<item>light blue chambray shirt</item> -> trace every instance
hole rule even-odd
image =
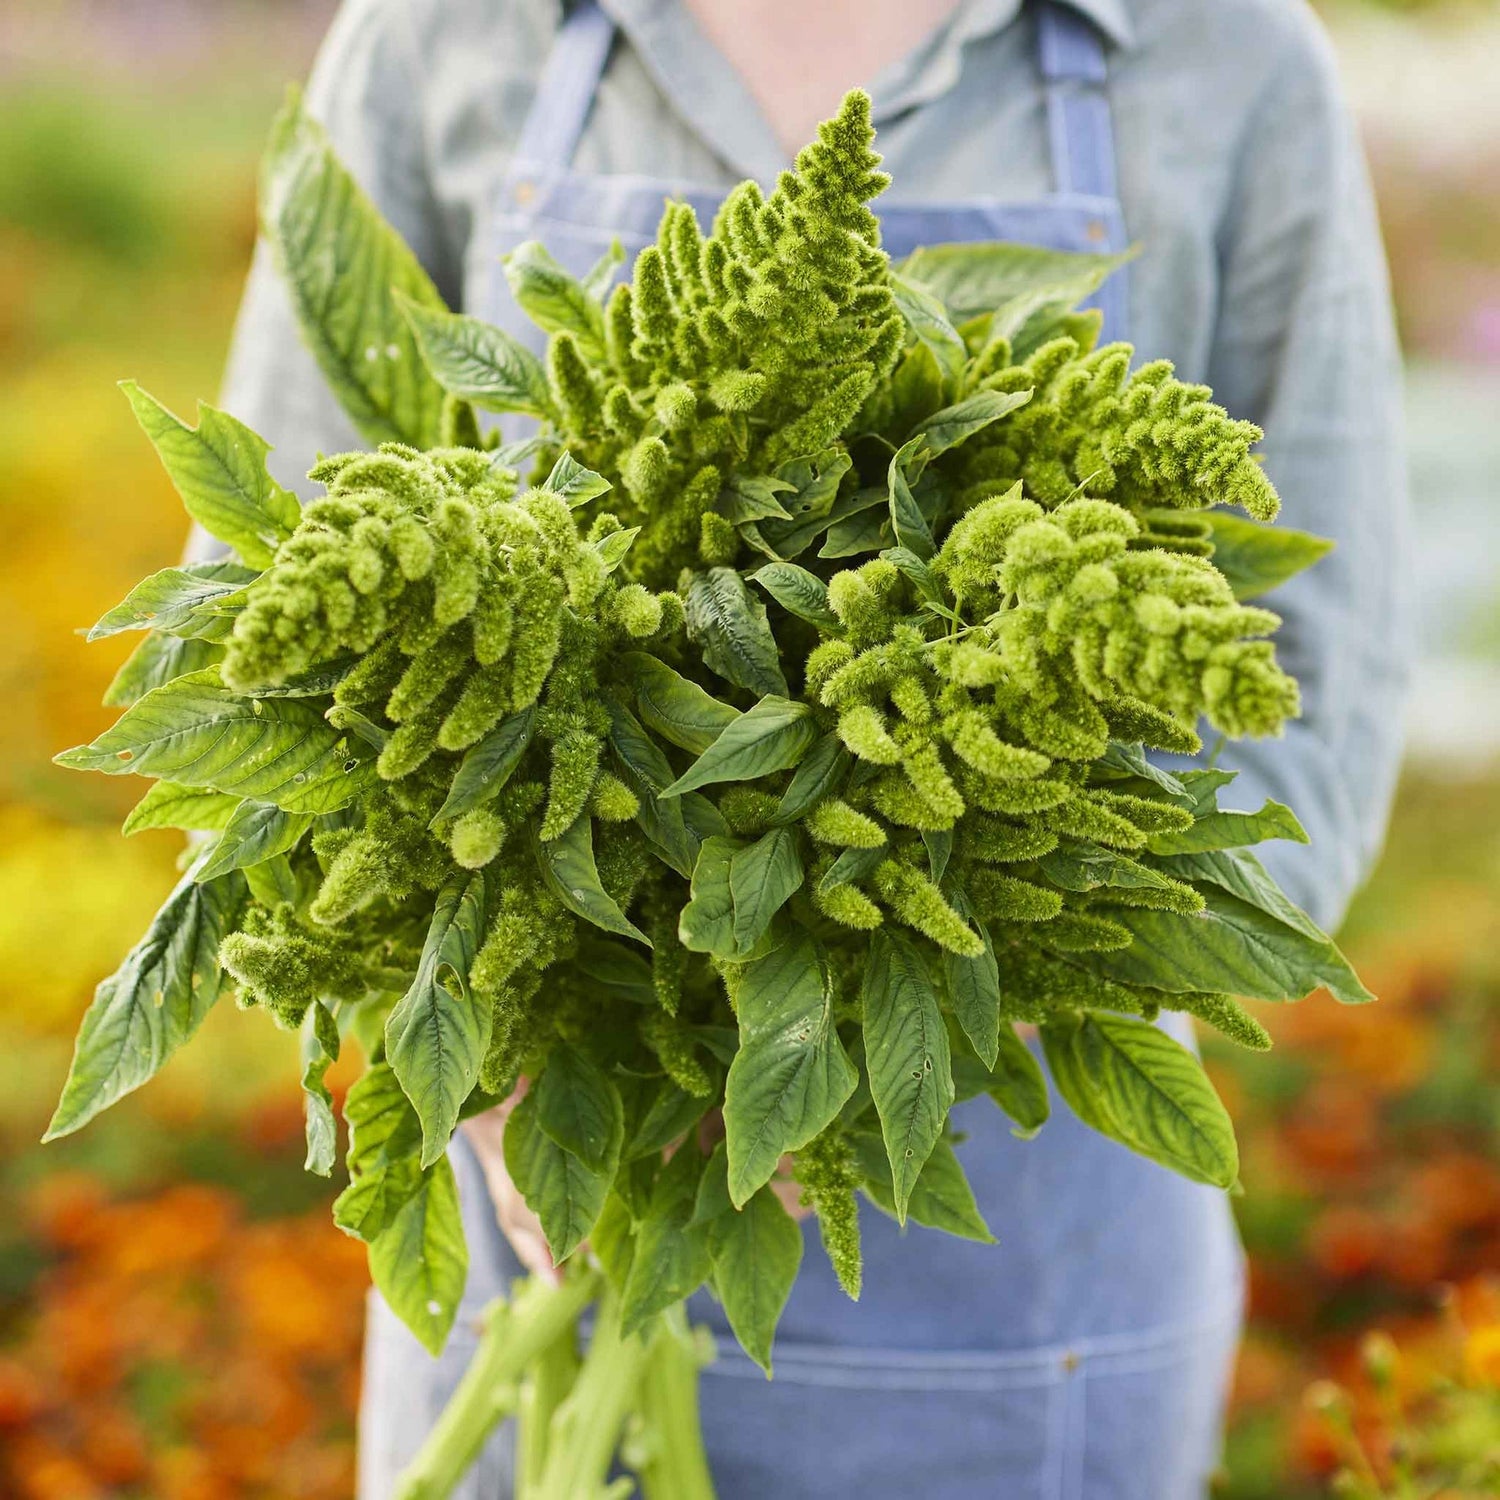
[[[1264,462],[1284,500],[1284,521],[1337,539],[1334,555],[1269,598],[1286,620],[1279,651],[1304,688],[1304,714],[1282,741],[1230,746],[1221,761],[1243,771],[1226,804],[1253,808],[1265,794],[1292,805],[1311,834],[1311,845],[1272,844],[1260,852],[1293,897],[1327,925],[1337,921],[1378,851],[1397,768],[1408,637],[1405,473],[1401,442],[1400,375],[1385,269],[1367,177],[1326,39],[1303,0],[1071,0],[1110,40],[1110,93],[1125,221],[1142,254],[1131,270],[1131,337],[1144,357],[1171,357],[1183,378],[1208,381],[1228,410],[1265,427]],[[315,67],[308,97],[346,163],[422,259],[453,306],[489,278],[494,251],[488,215],[560,16],[556,0],[345,0]],[[1020,0],[966,0],[925,44],[869,82],[880,148],[903,200],[1038,196],[1053,188],[1031,18]],[[725,188],[746,175],[768,180],[789,162],[744,85],[678,0],[603,0],[621,33],[574,161],[586,173],[636,173]],[[262,254],[251,274],[230,364],[224,403],[273,442],[278,476],[294,485],[316,455],[357,441],[299,343],[288,303]]]

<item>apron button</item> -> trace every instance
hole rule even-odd
[[[1089,240],[1097,244],[1105,241],[1108,236],[1107,227],[1103,221],[1095,219],[1089,222],[1086,229],[1086,233]]]
[[[523,206],[530,204],[535,197],[537,189],[535,182],[528,179],[524,179],[514,184],[513,195],[515,202]]]

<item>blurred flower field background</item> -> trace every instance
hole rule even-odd
[[[64,1073],[77,1017],[171,884],[178,847],[166,832],[119,838],[128,789],[54,769],[49,756],[104,726],[98,699],[129,643],[85,645],[77,633],[182,545],[181,509],[114,384],[133,376],[180,412],[215,390],[254,229],[254,160],[284,79],[301,74],[327,15],[326,0],[7,0],[0,21],[0,585],[6,634],[0,657],[0,1439],[0,1495],[25,1500],[334,1500],[351,1495],[364,1253],[326,1218],[332,1186],[302,1174],[295,1045],[262,1016],[220,1006],[197,1043],[101,1125],[44,1150],[36,1145]],[[1344,942],[1382,1003],[1357,1017],[1322,998],[1260,1014],[1278,1041],[1268,1059],[1210,1051],[1214,1071],[1241,1125],[1246,1193],[1237,1203],[1252,1262],[1252,1312],[1220,1494],[1231,1500],[1305,1500],[1328,1494],[1434,1500],[1500,1495],[1500,613],[1500,97],[1493,85],[1500,7],[1477,0],[1348,0],[1327,9],[1375,164],[1409,356],[1422,648],[1410,760],[1385,858],[1347,923]]]

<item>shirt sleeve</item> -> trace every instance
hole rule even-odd
[[[323,124],[340,159],[422,262],[452,305],[457,277],[430,187],[421,110],[421,84],[405,7],[396,0],[344,0],[320,49],[305,93],[309,111]],[[304,476],[318,455],[361,445],[301,337],[290,300],[262,240],[257,246],[237,318],[221,398],[222,405],[272,444],[270,469],[281,483],[306,497],[312,490]],[[202,558],[224,550],[197,527],[189,541],[189,557]]]
[[[1335,926],[1379,853],[1398,767],[1411,630],[1408,601],[1408,496],[1402,432],[1401,374],[1385,264],[1366,168],[1325,37],[1310,18],[1297,20],[1242,146],[1239,171],[1220,230],[1221,310],[1210,362],[1210,382],[1228,410],[1265,428],[1264,463],[1284,502],[1280,522],[1334,539],[1333,554],[1262,600],[1286,622],[1277,637],[1281,659],[1302,685],[1302,714],[1281,740],[1228,746],[1220,762],[1242,774],[1223,795],[1226,805],[1254,809],[1266,795],[1291,805],[1311,836],[1307,847],[1278,841],[1256,851],[1292,897],[1325,926]]]

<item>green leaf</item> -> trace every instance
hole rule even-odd
[[[1013,1120],[1012,1134],[1023,1140],[1033,1137],[1050,1116],[1050,1101],[1044,1077],[1034,1053],[1008,1023],[999,1028],[996,1063],[989,1069],[974,1054],[955,1018],[950,1018],[949,1029],[956,1097],[958,1103],[985,1094]]]
[[[839,559],[881,549],[889,545],[895,533],[888,512],[888,486],[879,499],[887,505],[886,514],[873,507],[862,507],[839,519],[828,528],[828,536],[816,556],[827,559]]]
[[[791,781],[781,798],[772,821],[773,826],[782,826],[793,822],[840,787],[853,759],[835,732],[825,734],[799,764]]]
[[[260,208],[262,229],[287,288],[303,335],[338,400],[368,442],[398,441],[425,450],[439,445],[444,392],[420,356],[414,333],[396,301],[397,292],[419,307],[442,310],[443,301],[419,261],[339,162],[325,134],[294,93],[276,121],[261,170]]]
[[[771,830],[754,843],[733,855],[729,866],[729,883],[733,907],[733,928],[736,947],[743,951],[752,950],[770,925],[772,918],[803,884],[804,872],[793,828],[783,827]]]
[[[492,452],[490,459],[490,469],[508,471],[524,484],[524,475],[529,474],[542,455],[555,452],[556,440],[541,433],[533,433],[528,436],[513,442],[503,444]]]
[[[995,1067],[999,1048],[1001,997],[997,962],[988,932],[974,920],[966,903],[954,900],[954,908],[980,932],[984,941],[983,952],[971,958],[944,950],[942,956],[944,984],[956,1017],[977,1055],[990,1070]]]
[[[1042,293],[1074,303],[1083,300],[1099,287],[1110,273],[1130,258],[1129,254],[1084,254],[1057,251],[1037,246],[996,242],[948,243],[918,249],[895,267],[902,277],[917,280],[943,303],[952,321],[958,323],[994,310],[1009,299],[1028,293]]]
[[[717,1145],[704,1170],[695,1217],[706,1225],[715,1287],[734,1335],[747,1355],[771,1376],[771,1352],[776,1328],[792,1289],[801,1263],[803,1244],[801,1231],[770,1185],[759,1188],[737,1212],[729,1199],[727,1154],[723,1142]]]
[[[561,496],[570,509],[575,509],[613,489],[610,481],[581,465],[565,450],[560,454],[548,476],[539,487]]]
[[[243,872],[253,898],[262,905],[268,907],[296,903],[299,898],[299,883],[286,854],[279,854],[257,864],[247,867]]]
[[[658,1176],[644,1219],[637,1225],[634,1251],[625,1284],[621,1310],[622,1333],[627,1337],[641,1328],[647,1320],[693,1294],[710,1274],[709,1236],[705,1228],[692,1222],[704,1160],[693,1142],[676,1152]]]
[[[344,1116],[349,1129],[348,1168],[351,1180],[332,1205],[334,1222],[346,1232],[369,1243],[374,1241],[394,1220],[402,1207],[420,1189],[423,1174],[420,1166],[421,1124],[391,1067],[384,1061],[372,1065],[349,1089],[344,1106]]]
[[[106,613],[90,630],[86,639],[92,641],[131,630],[154,630],[173,635],[219,641],[227,637],[233,625],[232,616],[215,612],[213,605],[237,593],[260,574],[233,562],[219,561],[163,569],[141,581],[122,602]]]
[[[703,794],[691,792],[678,799],[683,810],[684,822],[693,835],[701,841],[713,836],[725,836],[728,832],[728,825],[713,802]]]
[[[981,390],[963,401],[936,413],[925,421],[916,439],[926,448],[929,459],[956,447],[995,421],[1024,405],[1031,399],[1032,391],[1004,392]]]
[[[113,974],[100,983],[80,1026],[70,1070],[58,1105],[43,1138],[45,1142],[75,1132],[103,1110],[150,1079],[195,1032],[221,993],[222,977],[217,961],[218,945],[236,921],[245,898],[244,880],[236,874],[208,884],[198,884],[196,867],[182,877],[140,940]]]
[[[1113,952],[1071,955],[1071,961],[1107,977],[1178,993],[1188,991],[1226,992],[1244,997],[1278,1001],[1299,999],[1322,985],[1344,1003],[1364,1003],[1373,999],[1334,943],[1320,933],[1318,938],[1225,890],[1210,886],[1202,890],[1206,910],[1190,917],[1142,908],[1119,909],[1112,914],[1134,934],[1131,947]]]
[[[1226,576],[1237,599],[1248,600],[1264,594],[1314,564],[1334,548],[1331,540],[1287,527],[1264,525],[1226,511],[1213,510],[1203,517],[1212,525],[1213,564]]]
[[[909,552],[924,561],[934,555],[936,546],[926,519],[912,493],[911,485],[930,455],[925,450],[925,435],[919,435],[908,440],[893,456],[888,467],[889,507],[891,524],[899,544]]]
[[[782,492],[781,503],[791,518],[784,522],[769,520],[758,524],[759,533],[778,557],[785,559],[798,555],[829,525],[836,508],[843,479],[852,466],[852,458],[845,448],[836,445],[819,454],[792,459],[779,466],[775,477],[791,486],[790,492]]]
[[[361,659],[351,654],[320,663],[303,671],[292,675],[273,685],[259,685],[247,691],[245,696],[255,698],[282,698],[325,697],[331,695],[343,680],[349,676]],[[344,709],[340,711],[353,714],[353,710]]]
[[[1217,792],[1232,783],[1237,778],[1237,772],[1220,768],[1198,770],[1187,770],[1179,773],[1177,778],[1182,787],[1182,798],[1168,798],[1192,813],[1196,820],[1217,810]]]
[[[1254,855],[1245,849],[1217,850],[1159,858],[1156,863],[1178,879],[1218,886],[1318,943],[1332,942],[1327,934],[1287,897]]]
[[[868,1076],[892,1169],[894,1201],[898,1219],[904,1224],[913,1187],[943,1128],[955,1095],[951,1072],[951,1054],[933,980],[924,955],[908,937],[882,928],[874,934],[865,963],[863,989],[863,1028]]]
[[[679,917],[679,940],[691,951],[710,953],[727,961],[747,958],[749,950],[741,951],[735,937],[734,905],[730,882],[733,857],[743,846],[741,840],[715,835],[704,842],[691,877],[691,898]]]
[[[605,357],[603,312],[599,304],[578,280],[565,271],[539,241],[529,240],[503,258],[504,273],[516,302],[535,324],[549,334],[568,332],[575,336],[586,359],[601,362]]]
[[[590,1247],[611,1287],[618,1294],[622,1293],[634,1254],[633,1218],[629,1206],[618,1193],[610,1193],[590,1235]]]
[[[291,534],[298,522],[301,510],[296,497],[272,480],[265,463],[269,445],[249,428],[225,412],[199,403],[197,428],[189,427],[131,380],[120,384],[142,429],[146,432],[190,515],[212,535],[232,547],[246,563],[257,569],[269,565],[277,546]]]
[[[831,513],[844,477],[852,467],[853,459],[845,447],[834,445],[817,454],[800,456],[783,462],[776,470],[776,478],[790,486],[790,494],[783,504],[798,523]]]
[[[765,519],[791,520],[792,516],[777,497],[779,493],[790,492],[794,486],[771,475],[734,473],[721,490],[715,504],[715,511],[734,524]]]
[[[565,1043],[552,1050],[537,1085],[537,1125],[555,1145],[579,1158],[591,1171],[602,1172],[620,1153],[624,1129],[623,1104],[618,1090],[597,1064],[579,1049]]]
[[[304,1020],[301,1037],[302,1080],[307,1150],[304,1169],[322,1177],[330,1176],[336,1159],[337,1131],[332,1095],[326,1084],[326,1071],[339,1057],[341,1042],[338,1025],[331,1011],[320,1001],[315,1001]]]
[[[883,559],[895,565],[916,587],[924,602],[938,608],[947,619],[958,620],[957,614],[946,605],[942,588],[929,564],[906,546],[896,546],[884,550],[881,555]]]
[[[620,996],[645,1005],[657,1004],[651,963],[636,950],[601,937],[588,934],[581,937],[574,961],[580,972],[599,985],[615,990]]]
[[[750,576],[751,580],[759,584],[787,611],[809,622],[830,630],[841,630],[841,623],[828,604],[827,584],[813,574],[791,562],[777,561],[763,566]]]
[[[604,702],[611,716],[610,742],[618,761],[622,777],[640,802],[636,822],[667,863],[684,877],[691,877],[702,842],[686,822],[681,799],[661,799],[658,795],[675,777],[665,755],[630,712],[610,695]]]
[[[1250,845],[1273,839],[1284,839],[1303,844],[1310,843],[1309,837],[1291,810],[1284,805],[1268,799],[1257,813],[1250,813],[1216,809],[1198,817],[1192,826],[1179,832],[1164,832],[1153,835],[1147,844],[1151,852],[1160,855],[1182,854]]]
[[[312,814],[289,814],[270,804],[248,800],[240,803],[227,822],[196,877],[200,882],[217,878],[237,869],[246,869],[292,851],[314,822]]]
[[[353,746],[324,720],[316,708],[297,700],[248,700],[224,686],[215,667],[173,680],[147,694],[92,743],[58,755],[55,763],[72,768],[171,779],[183,785],[271,802],[288,812],[327,813],[343,807],[365,792],[374,781],[374,757]]]
[[[626,556],[642,528],[632,527],[611,532],[594,543],[594,548],[604,565],[606,573],[614,572]]]
[[[980,1213],[971,1188],[951,1143],[939,1138],[918,1176],[910,1194],[906,1216],[922,1225],[980,1243],[996,1244],[994,1236]],[[886,1213],[897,1216],[891,1169],[881,1137],[871,1132],[857,1132],[851,1137],[866,1194]]]
[[[556,839],[545,843],[533,838],[536,861],[547,885],[569,911],[604,930],[633,938],[651,947],[646,935],[633,925],[601,884],[594,856],[591,819],[586,815],[579,817],[567,831]]]
[[[1148,759],[1141,745],[1111,741],[1103,754],[1093,764],[1093,771],[1096,776],[1106,772],[1104,779],[1137,778],[1148,781],[1175,800],[1186,796],[1186,788],[1179,778],[1163,770]]]
[[[881,428],[888,432],[909,433],[918,428],[923,421],[944,406],[954,395],[958,382],[947,379],[938,359],[930,347],[919,342],[905,350],[890,378],[888,391],[880,403]]]
[[[178,677],[202,670],[216,663],[223,656],[222,647],[210,641],[182,638],[152,632],[145,637],[121,666],[105,691],[102,701],[105,706],[127,707],[136,702],[148,692]]]
[[[679,1141],[698,1124],[713,1103],[711,1098],[689,1094],[668,1079],[653,1082],[647,1106],[632,1125],[622,1157],[627,1161],[657,1157],[667,1147]]]
[[[469,972],[484,935],[491,909],[490,874],[484,870],[451,878],[438,894],[414,980],[386,1021],[385,1036],[387,1058],[423,1125],[422,1166],[426,1168],[443,1155],[458,1121],[460,1108],[476,1084],[490,1037],[493,1000],[489,992],[470,989]]]
[[[529,1091],[509,1116],[503,1138],[506,1167],[527,1205],[538,1217],[554,1260],[561,1263],[573,1254],[590,1233],[602,1209],[618,1167],[621,1142],[617,1137],[607,1157],[605,1170],[593,1171],[578,1157],[558,1146],[539,1126],[535,1096]]]
[[[441,1159],[424,1175],[416,1192],[407,1200],[388,1227],[369,1246],[368,1258],[373,1282],[388,1305],[434,1357],[441,1353],[453,1323],[467,1278],[468,1258],[454,1172],[446,1158]]]
[[[931,351],[946,385],[952,390],[961,376],[969,354],[964,341],[953,326],[940,300],[923,285],[911,278],[892,272],[889,277],[889,284],[896,304],[916,338]]]
[[[1227,1189],[1238,1179],[1238,1157],[1230,1119],[1195,1055],[1152,1024],[1133,1018],[1098,1012],[1041,1027],[1044,1050],[1059,1090],[1083,1121],[1143,1155],[1194,1180]]]
[[[991,1070],[985,1092],[1015,1123],[1015,1134],[1028,1139],[1045,1124],[1050,1114],[1050,1100],[1039,1062],[1026,1044],[1009,1025],[1001,1027],[996,1063]]]
[[[741,1208],[773,1176],[781,1154],[805,1145],[835,1118],[859,1080],[834,1026],[831,989],[820,952],[806,933],[796,930],[764,956],[745,964],[735,991],[741,1041],[727,1078],[724,1111],[731,1198]]]
[[[825,894],[841,885],[860,881],[868,877],[889,855],[889,848],[883,846],[873,849],[850,848],[843,850],[819,881],[819,891]]]
[[[536,710],[534,704],[506,718],[467,751],[453,780],[447,797],[431,823],[435,827],[455,820],[464,813],[483,804],[503,789],[518,766],[532,740]]]
[[[662,793],[668,798],[705,785],[729,781],[754,780],[797,765],[820,736],[816,720],[808,704],[776,696],[767,696],[745,713],[736,717],[704,751],[692,767]]]
[[[939,883],[943,880],[954,847],[954,834],[952,828],[941,830],[923,830],[921,836],[923,844],[928,854],[930,875],[933,881]]]
[[[1082,893],[1102,888],[1165,890],[1174,888],[1172,882],[1159,871],[1120,853],[1090,843],[1065,841],[1059,848],[1040,858],[1036,864],[1052,883],[1065,890]]]
[[[727,726],[740,718],[739,712],[649,654],[641,652],[628,652],[621,659],[628,670],[636,693],[636,706],[644,723],[673,744],[697,754],[707,749]]]
[[[749,593],[741,576],[732,568],[718,567],[692,575],[685,599],[686,624],[689,637],[698,647],[706,667],[738,686],[756,694],[786,697],[789,691],[781,669],[777,644],[770,630],[763,605]]]
[[[519,413],[545,419],[553,408],[545,370],[536,355],[504,331],[477,318],[415,303],[396,291],[395,302],[410,325],[427,368],[448,393],[486,411]]]
[[[607,301],[613,285],[616,270],[624,263],[625,255],[621,240],[613,238],[609,247],[582,278],[581,284],[588,295],[602,305]]]
[[[129,836],[145,829],[170,828],[191,831],[218,831],[225,827],[241,804],[241,800],[233,795],[184,787],[170,781],[158,781],[152,785],[127,817],[122,827],[122,834]]]

